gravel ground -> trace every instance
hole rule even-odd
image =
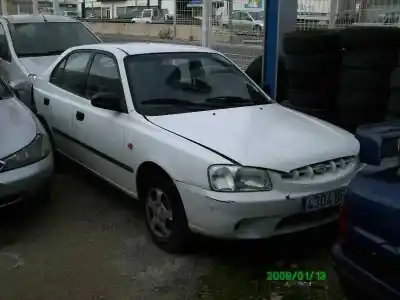
[[[194,253],[184,256],[172,256],[161,251],[152,244],[145,230],[140,205],[71,162],[65,160],[63,170],[56,173],[51,202],[20,205],[0,212],[0,300],[54,300],[75,299],[80,300],[109,299],[116,300],[139,299],[149,300],[208,299],[270,299],[271,293],[285,295],[284,299],[343,299],[338,292],[338,285],[328,259],[329,248],[332,241],[333,231],[330,227],[298,235],[257,242],[230,242],[201,238],[197,239]],[[306,270],[327,271],[329,281],[312,283],[317,288],[301,287],[295,282],[266,282],[266,271],[300,269]],[[298,289],[295,298],[289,298],[289,294]]]

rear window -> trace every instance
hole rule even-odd
[[[44,22],[42,23],[30,23],[10,24],[9,26],[14,48],[17,56],[22,57],[42,56],[51,55],[58,55],[71,47],[89,44],[97,44],[101,41],[82,24],[78,22]]]

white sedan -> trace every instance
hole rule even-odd
[[[221,238],[256,239],[307,229],[335,220],[343,195],[343,191],[358,169],[359,143],[350,133],[317,119],[286,108],[272,101],[251,79],[226,57],[213,50],[192,46],[150,43],[133,43],[129,44],[100,44],[75,47],[65,51],[44,74],[34,79],[34,97],[40,117],[48,124],[57,150],[69,157],[133,197],[144,202],[147,225],[155,243],[167,251],[182,251],[187,245],[193,232]]]

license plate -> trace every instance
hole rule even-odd
[[[343,201],[346,189],[337,189],[339,190],[335,190],[306,197],[303,199],[304,203],[304,208],[306,212],[314,211],[334,206],[340,205]]]

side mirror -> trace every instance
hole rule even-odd
[[[106,92],[101,92],[93,95],[91,101],[92,106],[100,108],[114,111],[118,112],[122,112],[121,106],[120,103],[120,98],[117,94]]]

